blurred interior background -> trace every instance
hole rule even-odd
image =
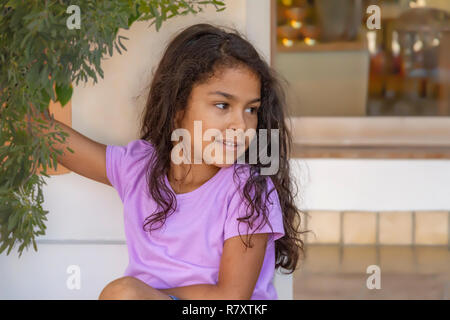
[[[292,115],[299,116],[450,116],[449,82],[450,54],[450,2],[445,0],[412,1],[408,0],[385,0],[381,1],[365,0],[277,0],[276,25],[275,66],[287,77],[293,87],[290,97]],[[379,25],[374,24],[374,19],[379,19]],[[370,9],[375,5],[380,10]]]
[[[305,166],[295,171],[300,174],[311,173],[302,180],[304,198],[300,205],[306,212],[302,228],[314,231],[305,237],[306,259],[294,276],[293,299],[450,299],[449,204],[444,198],[450,198],[450,185],[443,180],[449,177],[450,117],[450,0],[277,0],[273,2],[272,23],[274,29],[272,42],[273,66],[289,81],[288,102],[293,123],[296,159],[293,163]],[[370,274],[366,272],[369,265],[379,266],[381,271],[381,290],[369,290],[365,282]]]

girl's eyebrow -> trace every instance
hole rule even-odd
[[[237,98],[233,95],[229,93],[219,91],[215,91],[213,92],[209,92],[208,95],[221,95],[231,100],[237,100]],[[261,100],[260,98],[256,98],[249,101],[248,100],[248,104],[256,102],[260,102]]]

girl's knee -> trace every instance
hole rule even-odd
[[[138,299],[138,292],[136,284],[138,280],[132,277],[123,277],[114,280],[107,285],[102,291],[98,299],[101,300],[114,300],[121,299],[119,300],[134,299]]]

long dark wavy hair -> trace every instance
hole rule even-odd
[[[151,195],[159,207],[153,214],[145,219],[144,230],[149,231],[147,227],[150,223],[150,231],[155,230],[151,227],[157,222],[164,224],[166,217],[176,210],[176,196],[164,182],[170,167],[170,156],[173,146],[171,135],[175,127],[174,119],[177,111],[185,109],[194,84],[205,83],[218,72],[224,68],[247,67],[259,77],[261,84],[261,105],[258,111],[258,123],[256,131],[260,129],[268,129],[268,155],[271,151],[270,129],[279,129],[279,171],[273,175],[260,175],[261,169],[270,165],[260,163],[259,154],[256,164],[246,164],[250,174],[241,193],[247,204],[247,216],[239,219],[240,222],[246,221],[251,227],[253,217],[258,218],[262,213],[264,222],[268,222],[267,213],[267,177],[271,178],[277,192],[282,211],[285,236],[275,241],[276,268],[281,267],[290,274],[296,269],[300,254],[304,254],[304,244],[300,235],[305,232],[300,230],[301,212],[295,205],[294,199],[297,186],[291,181],[289,165],[289,151],[292,143],[291,134],[285,123],[286,98],[285,93],[276,73],[260,56],[250,42],[235,29],[215,26],[211,24],[202,23],[193,25],[182,30],[171,39],[154,74],[142,119],[140,138],[152,143],[154,150],[147,164],[147,181]],[[234,178],[239,175],[238,171],[246,166],[236,165],[234,171]],[[247,160],[249,150],[248,148],[245,155]]]

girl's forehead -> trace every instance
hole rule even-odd
[[[237,65],[232,67],[230,66],[223,66],[214,68],[211,74],[210,73],[201,85],[210,85],[214,83],[221,82],[232,81],[238,79],[245,78],[246,81],[249,78],[256,78],[252,81],[259,80],[259,76],[249,67],[245,65]]]
[[[212,76],[209,80],[203,83],[194,86],[193,89],[198,93],[204,95],[209,95],[215,92],[227,92],[233,95],[233,93],[240,95],[244,93],[254,92],[253,94],[260,91],[260,81],[258,77],[253,73],[249,71],[243,70],[239,70],[229,69],[223,73]]]
[[[250,78],[253,82],[254,81],[260,80],[257,78],[259,78],[257,74],[248,67],[242,66],[238,66],[240,67],[226,68],[222,68],[217,70],[209,80],[218,82],[225,81],[229,81],[238,79],[242,79],[248,81]]]

